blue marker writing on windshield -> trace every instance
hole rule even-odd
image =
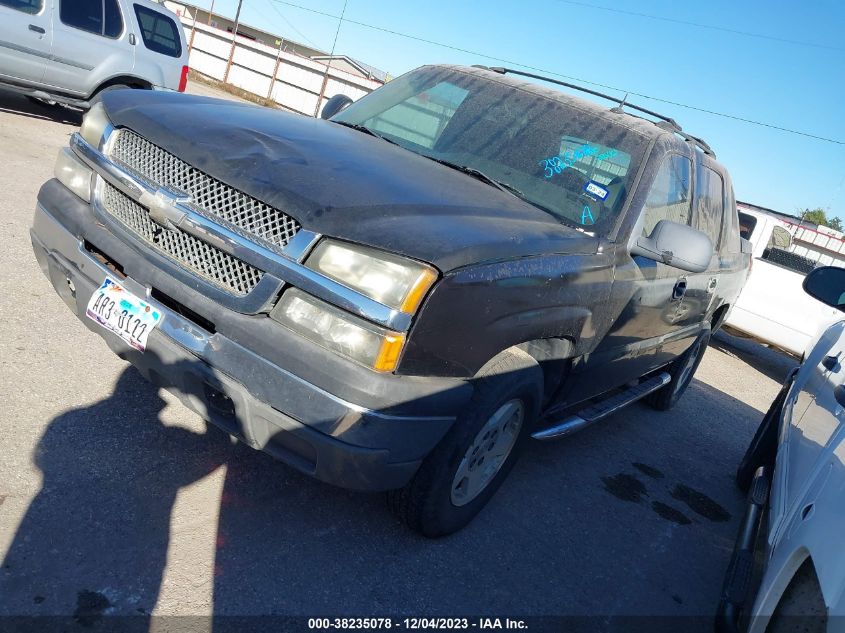
[[[584,205],[581,218],[581,224],[596,224],[592,214],[589,205]],[[589,222],[586,220],[589,219]]]

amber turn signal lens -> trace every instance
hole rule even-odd
[[[397,333],[387,333],[384,337],[377,357],[372,367],[378,371],[389,372],[393,371],[398,363],[399,357],[405,341],[405,335]]]
[[[408,313],[415,313],[427,292],[437,279],[437,274],[431,269],[426,268],[421,270],[420,274],[409,290],[401,306],[402,311]]]

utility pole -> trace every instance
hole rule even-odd
[[[315,110],[314,117],[318,116],[327,85],[329,72],[331,66],[340,29],[343,21],[348,0],[344,0],[343,8],[339,20],[329,58],[324,75],[321,88]]]
[[[279,47],[275,63],[273,74],[270,80],[270,83],[267,95],[267,99],[272,99],[273,88],[275,87],[276,77],[280,66],[282,51],[283,53],[284,39],[282,38],[279,42]]]
[[[195,8],[194,11],[193,21],[188,45],[188,53],[190,57],[190,55],[193,45],[196,26],[198,14],[198,8]]]
[[[227,84],[228,77],[233,61],[235,50],[237,33],[239,25],[239,18],[243,2],[243,0],[239,0],[235,18],[232,39],[232,44],[225,72],[223,78],[223,82]]]
[[[215,0],[211,0],[211,5],[207,18],[207,25],[210,25],[211,19],[213,12]]]

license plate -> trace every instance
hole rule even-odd
[[[87,306],[86,315],[103,327],[113,332],[136,349],[143,352],[150,332],[156,327],[162,317],[161,313],[151,305],[128,291],[117,282],[110,278],[106,278],[102,285],[94,292]]]

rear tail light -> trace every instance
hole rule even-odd
[[[184,92],[187,85],[189,68],[186,64],[182,67],[181,74],[178,89],[179,92]]]

